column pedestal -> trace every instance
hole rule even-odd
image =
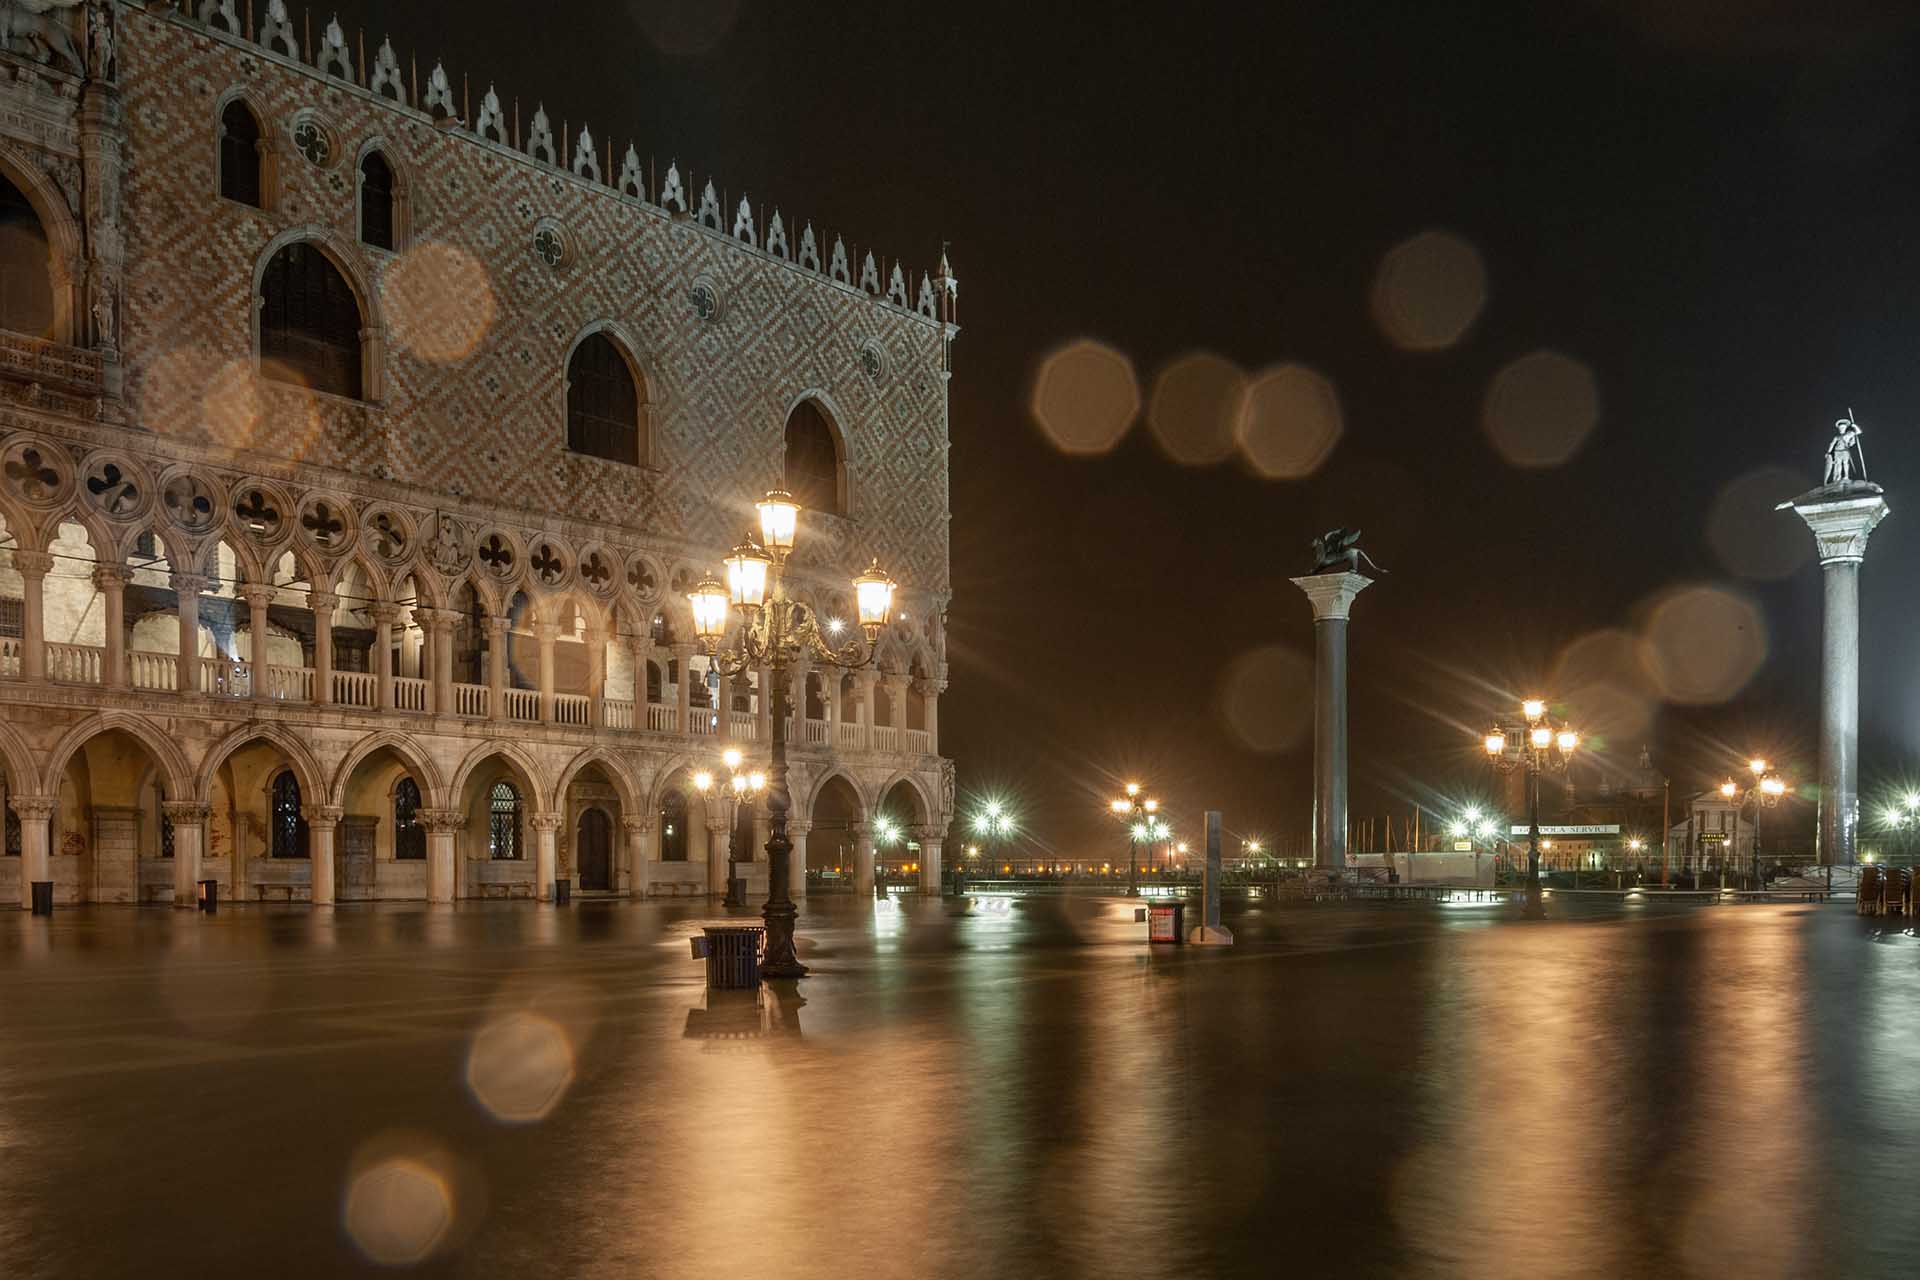
[[[1322,573],[1290,580],[1307,596],[1314,612],[1316,643],[1316,683],[1314,729],[1315,775],[1313,818],[1313,841],[1316,868],[1338,875],[1345,871],[1347,850],[1348,800],[1347,629],[1351,603],[1373,580],[1359,573]]]
[[[541,901],[553,901],[557,862],[556,836],[561,820],[560,815],[549,813],[533,814],[529,821],[535,832],[535,897]]]
[[[345,811],[337,806],[319,806],[309,810],[307,817],[310,835],[311,886],[310,896],[313,906],[333,905],[335,901],[335,831]]]
[[[1853,864],[1857,861],[1859,680],[1859,576],[1871,532],[1890,511],[1880,486],[1863,482],[1819,487],[1785,504],[1804,520],[1816,538],[1825,578],[1820,749],[1820,783],[1816,848],[1819,861],[1828,866]]]
[[[459,810],[421,810],[416,817],[427,830],[427,899],[429,903],[452,903],[456,896],[456,835],[464,823],[464,816]]]
[[[20,821],[22,850],[18,890],[20,908],[30,911],[32,904],[31,888],[34,881],[48,881],[52,879],[50,857],[51,833],[51,818],[55,809],[54,797],[11,796],[8,801]]]

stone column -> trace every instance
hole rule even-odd
[[[1351,572],[1316,574],[1291,580],[1308,598],[1314,612],[1316,640],[1315,775],[1313,834],[1316,867],[1338,873],[1345,871],[1347,848],[1348,798],[1347,632],[1350,607],[1356,596],[1373,582],[1370,578]]]
[[[872,727],[876,719],[876,688],[879,674],[871,668],[865,668],[856,673],[856,705],[854,709],[854,721],[860,727],[856,735],[859,747],[868,748],[872,747]]]
[[[557,831],[561,823],[561,815],[554,813],[534,813],[528,820],[535,833],[535,895],[538,900],[549,901],[553,900],[557,861],[556,844]]]
[[[376,682],[376,707],[381,710],[392,710],[394,706],[394,676],[392,656],[392,628],[399,615],[399,606],[383,603],[373,606],[371,613],[375,623],[374,652],[374,670]]]
[[[39,681],[46,678],[46,644],[44,630],[44,578],[53,568],[53,557],[47,552],[23,550],[15,550],[12,554],[13,567],[22,575],[23,584],[21,676],[24,680]]]
[[[841,716],[839,701],[841,676],[839,671],[831,667],[823,667],[820,673],[826,725],[828,749],[837,751],[840,745],[839,724]]]
[[[199,629],[199,597],[208,585],[208,580],[200,575],[173,573],[169,582],[176,594],[179,638],[179,670],[177,686],[180,693],[200,692]]]
[[[944,831],[924,827],[917,837],[920,845],[920,885],[923,892],[939,895],[942,891],[941,870]]]
[[[1813,489],[1788,503],[1807,524],[1816,538],[1825,580],[1822,669],[1822,698],[1817,854],[1825,866],[1855,864],[1859,813],[1858,780],[1859,664],[1859,577],[1870,534],[1890,511],[1880,486],[1862,482]]]
[[[92,582],[103,598],[105,645],[101,682],[107,688],[125,688],[127,684],[126,643],[127,639],[124,618],[124,588],[131,578],[131,570],[121,563],[96,564]]]
[[[330,592],[314,589],[309,592],[309,607],[313,613],[315,626],[313,663],[315,672],[314,701],[320,705],[331,705],[334,699],[333,682],[333,629],[334,613],[338,605],[338,596]]]
[[[924,682],[924,704],[925,726],[928,739],[928,754],[937,756],[939,752],[938,727],[938,703],[941,691],[938,681],[929,679]]]
[[[794,902],[802,901],[806,897],[807,837],[810,832],[812,824],[810,820],[788,819],[787,832],[792,846],[788,861],[789,871],[789,896]]]
[[[692,645],[676,644],[672,650],[678,676],[676,689],[677,711],[677,732],[684,737],[692,733],[691,715],[691,679],[690,662],[693,652]]]
[[[311,901],[314,906],[333,905],[335,901],[335,832],[345,810],[336,806],[310,806],[306,813],[310,836]]]
[[[786,707],[791,721],[786,740],[790,746],[806,747],[810,745],[806,730],[810,719],[808,712],[808,688],[810,679],[815,675],[810,660],[802,659],[795,662],[789,670],[789,696]],[[820,684],[824,691],[824,674]]]
[[[728,815],[708,813],[706,823],[708,834],[708,891],[710,895],[723,895],[726,891],[729,871],[730,829]]]
[[[250,639],[248,655],[250,670],[249,677],[252,697],[259,700],[271,699],[271,690],[268,676],[267,645],[268,617],[273,594],[272,588],[256,584],[247,584],[240,589],[249,609],[249,629]]]
[[[535,623],[535,633],[538,644],[538,719],[543,722],[551,722],[554,718],[555,664],[555,646],[559,629],[557,623],[541,621]]]
[[[722,671],[718,675],[714,697],[720,717],[718,739],[723,743],[734,742],[734,730],[732,718],[732,711],[734,691],[733,686],[735,680],[743,677],[731,676]]]
[[[649,704],[647,688],[647,674],[648,664],[651,659],[653,646],[650,638],[644,635],[628,636],[630,666],[633,673],[632,700],[635,704],[634,728],[640,730],[650,728],[650,721],[646,709]]]
[[[589,661],[588,692],[590,699],[589,724],[596,727],[604,727],[606,722],[605,711],[606,650],[607,634],[603,629],[589,628],[586,634]]]
[[[875,885],[875,848],[872,829],[868,824],[856,824],[849,829],[855,840],[854,867],[854,880],[856,891],[872,898]]]
[[[896,750],[902,752],[906,751],[907,701],[908,677],[903,673],[889,673],[883,677],[889,707],[889,727],[893,729],[896,742]]]
[[[651,858],[652,823],[645,818],[628,816],[621,821],[628,838],[627,892],[636,897],[645,897],[647,890],[647,865]]]
[[[508,615],[490,615],[487,622],[489,633],[489,668],[490,712],[492,720],[508,720],[506,693],[508,673],[508,654],[511,619]]]
[[[458,712],[453,687],[453,645],[455,630],[461,616],[456,610],[427,610],[433,621],[433,628],[428,634],[431,652],[433,710],[439,715],[454,715]]]
[[[173,828],[174,865],[173,870],[173,905],[177,908],[192,908],[197,905],[201,858],[205,845],[205,829],[211,811],[209,805],[193,801],[167,801],[162,804],[163,813]]]
[[[455,900],[457,889],[457,835],[465,824],[465,814],[459,810],[445,809],[422,809],[417,816],[427,833],[427,899],[429,903],[450,903]]]
[[[56,807],[56,798],[10,795],[8,801],[20,822],[22,850],[18,884],[19,904],[22,909],[32,909],[31,886],[33,881],[51,881],[51,819]]]

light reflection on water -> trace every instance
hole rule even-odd
[[[1920,1129],[1920,940],[1872,932],[1843,909],[1649,907],[1529,925],[1502,908],[1248,909],[1230,918],[1240,943],[1228,951],[1147,950],[1129,902],[1075,898],[871,902],[845,898],[807,904],[801,949],[816,976],[752,993],[706,992],[684,941],[706,909],[645,904],[221,914],[65,911],[53,923],[0,919],[0,1275],[167,1274],[150,1241],[193,1238],[213,1272],[267,1255],[285,1276],[350,1274],[363,1263],[341,1224],[342,1204],[398,1205],[378,1248],[431,1247],[419,1274],[1029,1276],[1357,1275],[1902,1275],[1920,1248],[1920,1215],[1902,1211]],[[416,1136],[395,1158],[443,1150],[457,1230],[443,1239],[411,1183],[364,1183],[372,1144],[399,1130]],[[235,991],[270,990],[269,1011]]]

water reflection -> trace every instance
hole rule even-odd
[[[816,976],[742,993],[708,992],[684,938],[713,913],[701,904],[595,904],[591,912],[466,903],[457,910],[337,908],[318,931],[300,912],[67,911],[50,922],[0,916],[0,1274],[83,1276],[139,1271],[157,1238],[213,1239],[236,1256],[273,1256],[283,1277],[330,1276],[422,1256],[433,1273],[490,1277],[517,1258],[553,1275],[1034,1275],[1074,1277],[1272,1274],[1748,1276],[1906,1274],[1920,1234],[1900,1192],[1920,1144],[1920,941],[1893,933],[1875,941],[1845,909],[1551,907],[1564,918],[1527,925],[1508,907],[1230,908],[1231,950],[1147,949],[1124,899],[903,897],[890,902],[814,897],[800,919]]]

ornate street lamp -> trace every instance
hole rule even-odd
[[[729,907],[745,907],[745,880],[738,874],[736,850],[739,815],[742,807],[753,802],[767,786],[767,778],[764,772],[743,770],[744,756],[738,748],[729,748],[722,753],[722,761],[728,772],[728,781],[719,788],[720,799],[728,808],[728,885],[723,904]],[[703,771],[694,777],[695,788],[703,794],[714,788],[713,775]]]
[[[1756,890],[1764,888],[1760,862],[1762,817],[1764,809],[1776,806],[1786,790],[1785,782],[1772,771],[1768,761],[1757,757],[1748,762],[1753,781],[1744,787],[1729,776],[1720,786],[1721,795],[1733,804],[1734,845],[1737,856],[1738,825],[1741,810],[1750,799],[1754,807],[1754,827],[1750,860],[1754,876]]]
[[[1016,821],[1000,801],[989,801],[972,819],[971,828],[977,839],[988,846],[992,858],[997,861],[998,853],[1006,841],[1016,830]],[[977,846],[969,850],[970,855],[977,853]]]
[[[1130,847],[1128,896],[1138,896],[1138,875],[1137,854],[1139,843],[1152,838],[1153,832],[1152,824],[1157,821],[1158,801],[1144,795],[1142,787],[1137,783],[1127,783],[1124,796],[1112,800],[1109,807],[1113,814],[1127,825]]]
[[[1579,743],[1578,735],[1563,723],[1557,725],[1549,714],[1544,699],[1528,699],[1521,703],[1525,726],[1515,726],[1516,732],[1510,736],[1505,726],[1497,724],[1482,741],[1492,765],[1504,772],[1525,771],[1529,828],[1528,877],[1526,911],[1528,915],[1543,915],[1540,875],[1539,791],[1538,780],[1541,772],[1564,772],[1569,766]]]
[[[869,665],[876,659],[878,635],[890,617],[895,583],[874,563],[853,581],[858,617],[864,636],[835,646],[822,633],[811,610],[799,615],[784,591],[784,565],[796,542],[800,507],[786,491],[774,489],[759,504],[760,540],[747,539],[726,558],[727,585],[707,577],[689,593],[695,636],[704,652],[728,678],[763,664],[769,669],[772,737],[767,783],[769,892],[762,912],[768,934],[762,972],[772,978],[799,978],[808,973],[795,954],[793,932],[797,910],[790,896],[788,814],[791,807],[786,746],[787,682],[792,663],[803,657],[848,671]],[[743,612],[737,647],[723,650],[731,606]]]

